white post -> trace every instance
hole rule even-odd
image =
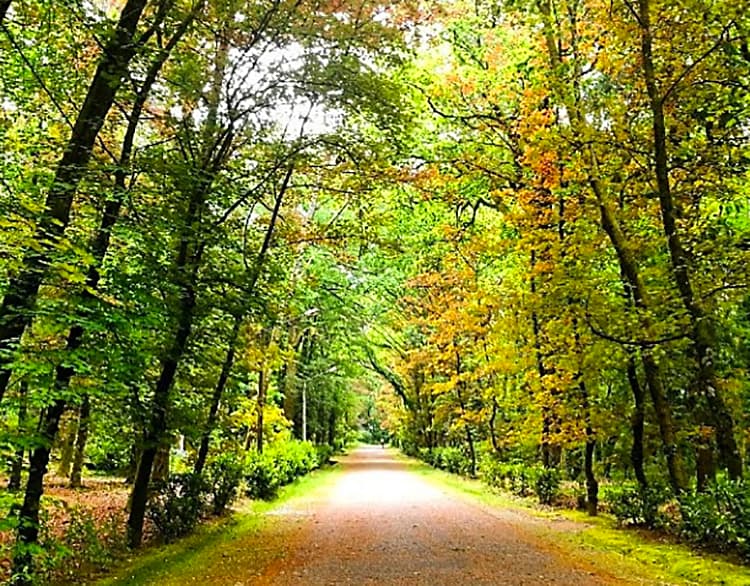
[[[307,442],[307,408],[306,385],[307,381],[303,379],[302,392],[302,440]]]

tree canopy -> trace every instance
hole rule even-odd
[[[1,448],[7,461],[8,489],[24,491],[16,506],[15,580],[30,584],[45,476],[53,460],[76,487],[89,471],[126,475],[132,489],[127,524],[129,546],[140,546],[152,487],[169,476],[171,450],[198,476],[222,454],[242,455],[291,437],[337,448],[357,430],[392,439],[414,454],[455,447],[471,475],[496,462],[525,462],[581,480],[589,513],[597,513],[599,481],[633,482],[641,491],[663,486],[676,497],[709,488],[718,477],[741,483],[748,443],[750,298],[748,294],[750,122],[750,18],[741,3],[647,0],[432,1],[208,0],[16,1],[0,2],[0,374]]]

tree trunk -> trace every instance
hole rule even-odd
[[[95,140],[114,101],[117,90],[127,76],[129,64],[139,47],[134,39],[136,28],[148,0],[128,0],[122,11],[116,29],[105,47],[83,104],[80,110],[45,202],[45,211],[39,221],[34,238],[37,242],[51,242],[40,251],[27,251],[24,257],[24,265],[18,274],[10,280],[0,308],[0,398],[0,402],[10,379],[13,347],[20,339],[31,318],[36,297],[56,242],[62,235],[68,223],[75,192],[89,162]]]
[[[649,99],[652,117],[654,146],[654,167],[662,219],[663,232],[667,241],[672,269],[681,300],[691,320],[691,339],[697,363],[698,379],[702,396],[710,409],[717,437],[717,446],[723,462],[731,478],[736,479],[741,478],[743,473],[742,457],[734,435],[734,422],[732,414],[725,403],[720,383],[715,371],[714,359],[717,354],[717,344],[714,322],[701,305],[694,292],[691,271],[691,261],[684,247],[677,226],[677,219],[670,182],[666,123],[664,113],[664,98],[660,95],[656,77],[653,54],[653,44],[651,27],[650,0],[639,0],[639,22],[641,33],[641,61],[642,71]]]
[[[266,394],[265,370],[262,366],[259,372],[258,385],[257,408],[256,435],[256,448],[258,453],[263,453],[263,436],[264,414]]]
[[[25,450],[22,442],[16,449],[13,458],[7,488],[10,491],[18,491],[21,487],[23,465]],[[18,437],[25,438],[28,432],[27,427],[28,389],[28,381],[22,380],[20,384],[19,396],[18,419]]]
[[[716,465],[714,457],[714,451],[711,445],[699,440],[699,444],[696,448],[696,490],[699,492],[705,492],[711,484],[716,478]]]
[[[200,445],[194,468],[194,473],[200,475],[204,468],[209,450],[210,436],[216,424],[220,403],[233,365],[236,349],[236,345],[239,335],[242,322],[242,318],[238,316],[235,321],[230,338],[227,352],[216,387],[212,396],[206,427],[202,436]]]
[[[12,1],[13,0],[0,0],[0,26],[4,25],[4,21]]]
[[[134,101],[128,120],[128,124],[123,141],[118,164],[114,174],[114,192],[112,198],[106,201],[99,228],[91,246],[91,255],[94,261],[89,268],[86,279],[86,287],[83,292],[83,299],[89,302],[95,299],[93,291],[98,289],[100,278],[99,268],[106,255],[110,242],[112,228],[117,221],[127,191],[126,178],[130,166],[136,133],[146,102],[162,68],[174,48],[187,31],[197,14],[200,3],[181,23],[175,33],[158,53],[151,63]],[[69,333],[66,342],[66,352],[71,353],[78,349],[83,342],[84,328],[79,324],[74,324]],[[67,389],[74,374],[73,368],[61,363],[56,369],[56,384],[59,389]]]
[[[500,455],[501,451],[497,439],[496,426],[496,422],[498,411],[498,404],[496,399],[493,395],[492,400],[492,407],[491,416],[489,422],[489,428],[491,444],[493,449],[494,454]]]
[[[77,434],[77,421],[71,412],[69,415],[65,416],[61,424],[62,430],[61,434],[62,440],[60,447],[60,460],[58,464],[57,474],[65,479],[69,476],[71,468],[75,443],[75,439]]]
[[[184,353],[192,326],[193,316],[196,301],[192,283],[184,288],[179,314],[178,330],[166,357],[162,359],[161,372],[155,388],[153,402],[153,415],[145,434],[143,447],[130,499],[130,513],[128,519],[128,544],[132,549],[141,545],[144,518],[148,496],[148,490],[155,458],[167,429],[167,417],[169,409],[169,395],[179,362]]]
[[[592,516],[598,515],[598,483],[593,469],[593,465],[596,442],[591,426],[587,424],[586,431],[587,439],[585,447],[585,453],[584,470],[586,479],[587,493],[587,502],[586,500],[587,513]]]
[[[16,538],[18,547],[13,558],[12,573],[15,577],[13,581],[14,586],[32,586],[31,575],[33,571],[33,548],[38,543],[40,502],[43,492],[43,484],[47,469],[51,448],[58,431],[59,425],[66,406],[65,401],[58,400],[46,410],[40,433],[40,443],[33,451],[30,459],[29,472],[25,493],[24,501],[19,512],[17,533]]]
[[[327,442],[330,447],[335,449],[336,432],[336,428],[337,418],[335,408],[332,408],[329,413],[328,418],[328,425]]]
[[[72,470],[70,478],[70,486],[73,488],[80,488],[82,484],[82,474],[85,455],[85,450],[88,438],[90,419],[90,397],[88,393],[84,395],[79,412],[78,429],[75,446],[75,452]]]
[[[634,402],[634,409],[631,421],[631,426],[633,438],[633,442],[630,456],[635,475],[641,489],[644,490],[648,487],[648,482],[645,474],[644,465],[644,444],[643,446],[644,434],[645,411],[644,404],[644,392],[638,379],[635,356],[631,353],[628,360],[627,375],[630,387],[633,394]]]
[[[644,347],[641,351],[641,359],[647,384],[655,410],[672,487],[676,494],[681,493],[689,487],[684,463],[677,444],[676,427],[673,418],[672,408],[663,385],[661,371],[654,357],[651,348]],[[641,321],[644,331],[649,334],[652,328],[648,317],[649,305],[646,295],[646,290],[634,258],[627,244],[626,238],[605,196],[601,186],[596,178],[590,176],[589,183],[596,198],[600,212],[602,227],[609,237],[617,256],[621,271],[624,277],[635,307],[642,314]]]
[[[168,481],[170,470],[170,464],[171,446],[168,441],[163,441],[158,447],[155,455],[151,477],[151,482],[162,483]]]

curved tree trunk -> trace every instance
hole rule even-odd
[[[127,74],[130,62],[139,48],[139,42],[133,37],[148,0],[128,0],[121,13],[118,24],[103,53],[79,113],[45,201],[45,211],[39,221],[34,238],[37,242],[51,242],[40,251],[26,251],[23,267],[17,275],[11,279],[0,307],[0,397],[1,401],[10,379],[12,358],[11,353],[31,320],[33,307],[55,244],[62,235],[68,223],[74,196],[90,159],[95,141],[114,102],[115,96]]]
[[[641,67],[649,99],[653,126],[653,138],[654,170],[661,212],[662,224],[669,251],[672,270],[680,297],[691,321],[691,339],[697,363],[698,381],[701,395],[710,411],[713,426],[716,431],[716,439],[718,450],[731,478],[741,478],[743,473],[742,457],[734,433],[734,419],[725,402],[720,382],[715,370],[715,357],[717,353],[717,344],[715,328],[712,318],[701,305],[694,291],[691,261],[684,247],[682,237],[677,226],[677,218],[669,174],[669,160],[667,142],[667,129],[664,112],[664,99],[659,92],[654,63],[650,0],[638,0],[638,22],[641,33]]]

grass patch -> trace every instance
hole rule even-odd
[[[279,544],[264,537],[262,545],[256,537],[273,522],[272,512],[293,503],[297,507],[313,501],[328,489],[337,479],[340,467],[334,466],[313,472],[282,488],[277,499],[271,502],[248,501],[236,512],[226,519],[200,526],[195,533],[173,544],[150,548],[124,563],[109,576],[96,583],[100,586],[117,586],[151,584],[168,585],[179,585],[195,582],[197,577],[204,577],[202,583],[211,583],[212,579],[218,581],[222,575],[235,575],[239,563],[246,573],[248,569],[260,572],[283,552],[283,539]],[[205,571],[215,572],[210,576],[205,576]]]
[[[566,558],[629,583],[649,584],[750,586],[750,569],[725,557],[697,552],[685,545],[672,542],[656,533],[620,528],[613,517],[606,515],[592,518],[582,512],[547,508],[536,505],[533,498],[521,499],[508,494],[495,492],[479,480],[465,478],[432,468],[417,460],[399,454],[398,459],[408,464],[413,471],[432,483],[489,508],[508,509],[540,519],[564,521],[569,523],[531,523],[525,527],[544,542],[552,550]]]

